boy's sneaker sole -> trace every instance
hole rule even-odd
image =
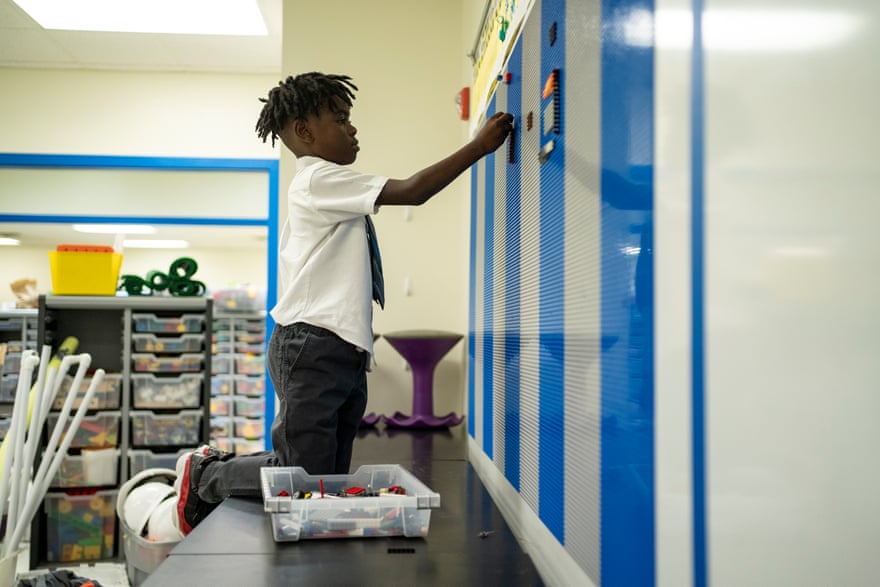
[[[174,520],[179,531],[184,535],[188,535],[196,525],[208,515],[218,504],[205,502],[198,497],[198,484],[202,471],[206,465],[219,459],[224,453],[218,449],[207,445],[203,445],[194,451],[180,456],[176,464],[176,474],[175,487],[177,494],[177,514]]]

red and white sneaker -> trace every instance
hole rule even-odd
[[[219,503],[209,503],[200,499],[198,495],[198,484],[205,467],[212,462],[216,461],[226,453],[214,447],[204,445],[191,452],[181,455],[178,459],[176,465],[176,478],[174,486],[177,494],[176,514],[174,518],[175,526],[184,535],[188,535],[196,525],[202,521]]]

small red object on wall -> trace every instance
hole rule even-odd
[[[470,88],[465,86],[456,96],[456,103],[458,108],[460,120],[469,120],[469,106]]]

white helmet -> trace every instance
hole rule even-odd
[[[164,483],[152,481],[139,486],[131,490],[123,504],[123,512],[125,523],[138,535],[142,535],[145,531],[150,518],[157,506],[175,493],[173,486]]]
[[[178,530],[175,521],[177,500],[173,496],[169,496],[154,509],[148,521],[147,537],[150,542],[164,542],[179,541],[183,538],[183,534]]]

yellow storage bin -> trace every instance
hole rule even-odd
[[[115,253],[111,247],[84,245],[59,245],[57,251],[48,251],[52,281],[53,295],[115,295],[123,254]]]

